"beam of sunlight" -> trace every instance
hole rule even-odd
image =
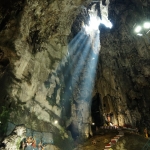
[[[100,23],[104,23],[106,26],[111,28],[112,26],[111,22],[108,19],[108,8],[109,0],[106,0],[106,6],[103,6],[102,3],[100,4],[102,19],[100,19],[95,8],[95,3],[88,12],[90,17],[89,25],[83,25],[83,27],[79,33],[72,39],[68,45],[68,50],[69,54],[67,60],[68,58],[68,64],[66,68],[64,70],[64,66],[60,64],[60,70],[59,72],[61,77],[61,72],[63,75],[63,79],[65,83],[64,88],[64,89],[60,88],[63,92],[62,94],[61,92],[62,106],[62,112],[65,108],[65,111],[71,107],[71,115],[70,122],[66,124],[70,125],[72,121],[78,122],[77,126],[78,130],[82,128],[84,130],[80,130],[81,134],[86,134],[87,138],[89,134],[92,134],[90,129],[92,124],[90,121],[90,105],[92,97],[92,92],[94,87],[96,72],[97,64],[99,56],[100,48],[100,36],[99,27]],[[85,123],[83,123],[83,118],[86,123],[86,130],[84,127]],[[69,99],[71,98],[72,102],[69,106]],[[77,111],[73,111],[73,105]]]
[[[73,54],[75,55],[69,56],[73,59],[71,59],[69,68],[66,71],[68,75],[68,72],[71,72],[71,75],[74,76],[69,78],[66,86],[67,88],[65,89],[64,96],[66,99],[66,93],[69,93],[67,92],[69,88],[70,89],[69,87],[72,87],[72,91],[75,87],[74,87],[76,80],[73,80],[77,78],[76,77],[80,76],[80,74],[84,64],[82,63],[86,57],[90,49],[90,40],[88,36],[86,36],[84,40],[85,41],[79,41],[82,42],[78,44],[80,45],[78,49],[76,49],[76,50]],[[71,48],[70,50],[72,50]]]
[[[68,46],[68,49],[72,51],[69,51],[70,55],[73,55],[71,54],[75,51],[73,50],[76,50],[79,43],[84,40],[85,36],[82,30],[73,38],[73,41],[72,39]]]
[[[90,133],[90,128],[91,124],[89,119],[88,121],[89,115],[87,118],[87,114],[91,115],[90,114],[90,105],[92,97],[92,92],[94,87],[96,72],[97,64],[99,55],[100,47],[100,36],[99,27],[100,23],[102,23],[106,25],[104,26],[111,28],[112,26],[111,22],[108,19],[108,8],[109,2],[110,1],[106,0],[106,6],[103,6],[102,3],[100,4],[102,17],[101,21],[97,14],[97,10],[95,8],[95,3],[88,12],[90,17],[89,25],[83,25],[83,28],[77,36],[70,42],[69,47],[69,48],[71,63],[67,71],[68,72],[70,72],[70,77],[67,81],[66,89],[63,91],[65,91],[63,96],[65,100],[66,99],[67,99],[69,91],[70,90],[71,90],[70,95],[72,96],[73,100],[73,104],[77,103],[76,108],[71,108],[76,110],[77,108],[78,112],[75,111],[76,114],[71,114],[76,116],[71,120],[74,121],[78,120],[78,129],[82,129],[84,130],[80,130],[81,134],[86,134],[87,138]],[[85,130],[84,127],[83,118],[87,123],[87,127]],[[74,111],[73,109],[72,112]]]
[[[86,90],[88,92],[86,92],[88,99],[88,101],[90,101],[92,94],[92,92],[95,80],[96,70],[98,59],[100,47],[100,43],[99,34],[97,33],[96,32],[94,37],[91,38],[93,38],[91,45],[91,51],[89,51],[88,55],[85,60],[84,73],[86,73],[82,76],[84,76],[84,83],[80,86],[82,87],[80,87],[83,92],[83,93],[81,91],[81,98],[82,96],[82,95]]]
[[[82,33],[82,35],[80,36],[84,37],[82,41],[82,42],[77,40],[76,43],[77,44],[69,44],[68,51],[70,51],[69,56],[71,58],[69,66],[65,72],[66,73],[70,72],[72,67],[74,67],[74,66],[77,62],[81,54],[84,50],[84,48],[86,45],[88,41],[88,37]],[[74,46],[75,45],[77,46]]]
[[[81,55],[83,56],[84,60],[84,62],[79,60],[79,63],[76,64],[76,71],[71,75],[73,76],[72,79],[73,94],[74,102],[75,100],[78,104],[77,108],[79,110],[77,114],[76,113],[76,118],[73,118],[78,120],[78,128],[81,129],[81,128],[84,130],[80,130],[81,134],[85,134],[87,138],[89,136],[91,128],[90,126],[91,126],[90,120],[88,120],[87,114],[89,113],[90,116],[90,102],[92,98],[92,93],[95,81],[96,70],[97,66],[99,51],[100,51],[100,47],[99,30],[98,31],[100,20],[98,16],[97,15],[97,11],[95,10],[95,6],[94,4],[89,12],[90,17],[90,21],[89,26],[82,26],[84,27],[86,32],[89,36],[89,43],[88,41],[87,46],[89,49],[88,54],[87,52],[85,56],[82,52]],[[83,118],[84,120],[84,121],[88,123],[87,126],[87,128],[84,128]],[[85,46],[83,51],[87,51],[87,49]],[[80,110],[82,107],[82,111]],[[94,24],[94,25],[91,24],[95,23]],[[77,74],[74,73],[78,72],[77,73]],[[81,66],[82,64],[82,68]]]
[[[80,63],[84,61],[85,58],[86,60],[86,57],[90,48],[90,39],[88,36],[86,39],[86,43],[83,45],[82,43],[81,48],[82,51],[81,52],[79,48],[78,52],[74,58],[71,59],[74,59],[72,66],[73,68],[75,64],[76,65],[80,67],[78,69],[74,68],[73,70],[73,74],[76,74],[77,70],[79,72],[80,69],[82,69],[82,63]]]

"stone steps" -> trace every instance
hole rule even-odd
[[[104,150],[109,150],[112,146],[116,144],[120,138],[120,137],[124,136],[124,134],[122,130],[120,130],[118,135],[117,135],[111,139],[111,141],[107,144],[105,146]],[[121,134],[120,135],[120,133],[121,133]]]
[[[102,126],[101,129],[110,129],[108,130],[114,129],[118,130],[119,134],[118,134],[114,137],[111,139],[110,143],[106,144],[104,150],[108,150],[112,147],[111,146],[117,143],[120,137],[124,136],[124,134],[123,130],[125,130],[137,132],[137,127],[136,129],[124,127],[119,128],[116,126]]]
[[[101,126],[101,129],[118,129],[118,127],[116,126]]]

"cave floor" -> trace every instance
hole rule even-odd
[[[92,137],[83,143],[78,144],[76,148],[73,150],[104,150],[106,144],[110,142],[112,138],[118,134],[118,132],[116,131],[110,131],[105,130],[104,132],[99,132],[101,133],[96,134]],[[113,145],[111,150],[141,150],[145,144],[145,143],[149,140],[145,138],[144,135],[142,136],[138,134],[128,132],[124,132],[124,136],[119,139],[117,143],[114,146]],[[93,144],[92,141],[96,141],[96,144]]]

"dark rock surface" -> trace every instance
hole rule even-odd
[[[149,117],[150,112],[149,107],[149,101],[150,93],[149,89],[150,83],[149,84],[150,74],[149,69],[150,65],[149,62],[150,52],[149,54],[150,46],[150,40],[149,42],[150,34],[145,30],[144,36],[138,36],[134,31],[135,25],[142,24],[148,19],[149,12],[148,10],[150,6],[149,1],[111,1],[109,8],[109,17],[114,26],[110,31],[101,25],[101,49],[100,54],[99,67],[96,84],[99,92],[101,96],[103,106],[103,112],[108,113],[114,112],[113,118],[112,119],[115,124],[124,125],[130,124],[131,126],[144,127],[146,126],[149,127]]]
[[[91,126],[93,120],[97,128],[110,120],[114,125],[127,126],[136,126],[142,131],[146,126],[150,131],[150,108],[150,98],[150,60],[150,33],[146,29],[143,36],[138,36],[134,31],[135,26],[149,19],[150,11],[150,0],[111,0],[108,8],[109,12],[109,18],[113,25],[112,29],[108,29],[104,25],[100,25],[100,39],[101,47],[100,52],[95,50],[96,38],[92,35],[86,35],[83,25],[89,25],[89,16],[87,8],[90,9],[94,3],[95,3],[98,14],[101,18],[99,3],[94,2],[81,0],[72,1],[68,0],[64,0],[60,1],[56,0],[29,0],[22,1],[18,0],[1,0],[0,5],[0,130],[0,141],[8,131],[7,125],[8,121],[13,122],[15,125],[24,124],[26,128],[41,132],[53,132],[56,137],[60,137],[60,139],[55,139],[60,148],[70,142],[59,143],[58,141],[72,141],[70,134],[66,129],[72,124],[79,135],[86,136],[92,135]],[[94,68],[95,65],[93,60],[99,56],[98,66]],[[104,7],[109,1],[102,1]]]

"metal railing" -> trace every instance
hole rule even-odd
[[[150,150],[150,139],[148,139],[148,140],[144,146],[143,146],[142,150]]]

